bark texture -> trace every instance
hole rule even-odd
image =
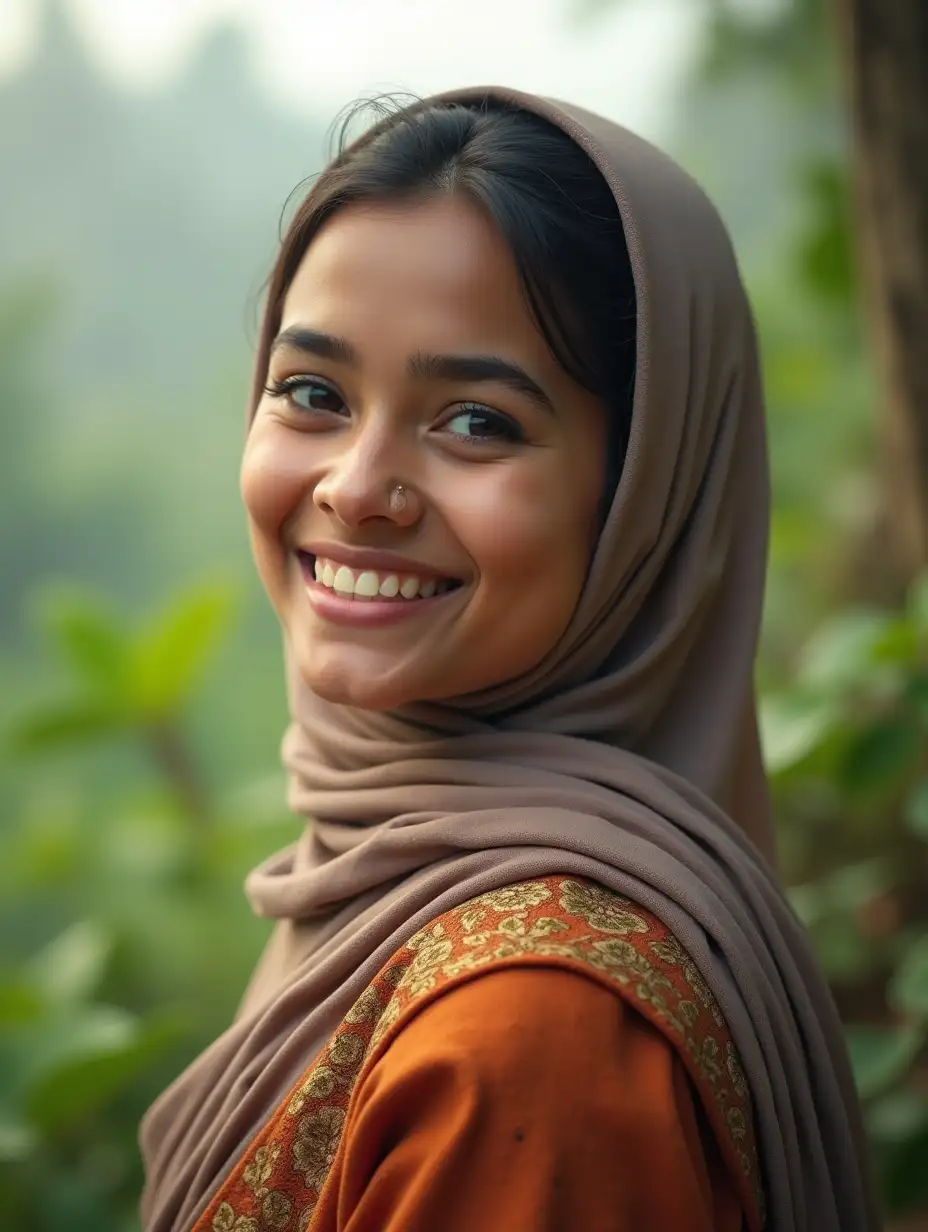
[[[928,0],[833,0],[849,98],[855,150],[855,188],[867,315],[881,386],[887,510],[900,573],[906,577],[928,566]]]

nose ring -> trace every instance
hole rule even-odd
[[[392,512],[396,513],[400,513],[406,508],[407,502],[406,490],[404,486],[400,484],[395,486],[391,493],[389,505]]]

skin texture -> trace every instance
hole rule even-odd
[[[307,685],[325,700],[381,711],[417,701],[448,700],[517,677],[536,666],[560,640],[579,598],[598,528],[607,438],[606,405],[576,384],[558,365],[530,316],[510,251],[493,225],[469,199],[448,196],[419,203],[348,206],[329,220],[308,247],[283,303],[280,334],[299,326],[345,340],[355,353],[353,361],[310,354],[287,342],[273,349],[268,385],[300,376],[321,383],[262,397],[249,433],[240,483],[257,567]],[[313,609],[296,551],[318,542],[394,552],[461,581],[459,588],[396,623],[362,629],[325,620]],[[520,366],[547,395],[551,408],[499,382],[411,374],[408,361],[423,354],[497,357]],[[406,509],[391,510],[390,493],[398,483],[407,490]]]

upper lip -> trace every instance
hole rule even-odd
[[[392,552],[356,547],[330,542],[317,541],[298,548],[299,552],[349,567],[356,570],[369,570],[381,573],[388,572],[411,575],[421,578],[450,579],[459,580],[456,576],[446,571]]]

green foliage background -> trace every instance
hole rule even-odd
[[[6,444],[0,498],[0,668],[4,706],[0,783],[0,1226],[31,1232],[129,1232],[137,1227],[137,1121],[149,1101],[227,1024],[266,934],[241,893],[245,871],[298,834],[286,812],[276,750],[285,719],[278,635],[250,571],[235,483],[248,355],[247,303],[266,270],[279,210],[291,189],[320,164],[320,133],[272,114],[248,87],[247,57],[233,33],[219,30],[186,80],[159,97],[115,99],[93,73],[66,21],[51,7],[40,62],[0,87],[0,165],[11,190],[0,199],[0,260],[0,408]],[[911,578],[904,595],[884,584],[885,562],[869,535],[878,496],[875,393],[858,316],[847,202],[848,160],[828,42],[817,0],[770,5],[767,19],[738,17],[738,5],[707,0],[707,53],[682,102],[672,149],[715,196],[735,236],[759,319],[768,395],[776,499],[762,667],[763,736],[775,794],[784,871],[845,1016],[886,1210],[899,1215],[928,1203],[928,1079],[928,580]]]

